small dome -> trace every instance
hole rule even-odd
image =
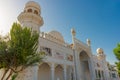
[[[103,49],[101,48],[99,48],[96,50],[98,54],[103,54]]]
[[[34,7],[38,9],[40,9],[40,5],[36,2],[32,1],[30,1],[26,3],[25,6],[26,7]]]
[[[57,39],[62,40],[60,41],[64,42],[64,38],[63,37],[59,32],[55,31],[50,31],[48,34],[56,38]]]

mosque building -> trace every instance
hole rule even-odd
[[[106,60],[106,56],[103,49],[101,48],[96,49],[97,55],[93,55],[92,51],[91,50],[91,42],[88,38],[86,41],[86,43],[84,43],[76,38],[76,31],[73,29],[71,29],[72,43],[70,44],[66,43],[61,33],[55,30],[48,32],[42,32],[40,29],[44,23],[43,19],[41,15],[41,9],[39,4],[33,1],[30,1],[26,3],[23,12],[20,13],[18,17],[18,20],[22,26],[27,26],[28,28],[32,28],[32,30],[37,31],[39,34],[39,42],[38,51],[46,52],[45,53],[46,56],[42,63],[36,66],[28,68],[19,74],[16,80],[119,80],[118,74],[117,74],[116,70],[109,69],[108,63]],[[114,67],[113,65],[112,67]]]

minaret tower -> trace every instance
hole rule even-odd
[[[104,76],[106,76],[104,80],[110,80],[110,77],[108,67],[106,59],[106,54],[105,56],[104,52],[102,48],[98,48],[97,51],[97,58],[102,61],[102,67],[104,71],[103,70]]]
[[[90,46],[91,46],[91,42],[90,39],[87,39],[87,45]]]
[[[30,28],[34,31],[37,31],[39,34],[40,30],[40,27],[43,25],[44,21],[43,23],[43,18],[39,15],[41,15],[41,9],[38,3],[37,3],[33,1],[30,1],[26,3],[25,6],[23,13],[22,11],[21,13],[18,17],[18,20],[22,26]]]
[[[73,45],[73,49],[75,49],[75,44],[74,39],[76,35],[76,33],[74,29],[71,29],[72,39]]]
[[[103,60],[107,59],[106,58],[106,57],[102,48],[99,48],[96,50],[98,59]]]

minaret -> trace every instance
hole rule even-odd
[[[75,50],[76,48],[75,39],[76,33],[74,29],[71,29],[72,38],[73,48],[72,46],[73,50],[73,54],[74,64],[74,80],[79,80],[78,74],[78,70],[77,59],[77,55]]]
[[[102,48],[98,48],[97,51],[97,55],[98,59],[102,61],[102,67],[104,71],[102,72],[104,72],[105,80],[111,80],[109,79],[110,77],[108,67],[106,59],[106,54],[105,56],[104,52]]]
[[[34,31],[37,31],[39,34],[40,30],[40,27],[43,25],[44,21],[43,23],[43,18],[39,15],[41,15],[41,9],[38,3],[37,3],[33,1],[30,1],[26,3],[25,6],[23,13],[22,11],[21,13],[18,17],[18,20],[22,26],[30,28]]]
[[[74,29],[71,29],[72,39],[73,45],[73,49],[75,49],[75,42],[74,41],[76,33]]]
[[[91,46],[91,42],[90,39],[87,39],[87,45],[90,46]]]
[[[106,57],[102,48],[99,48],[96,50],[98,59],[103,60],[107,59],[106,58]]]

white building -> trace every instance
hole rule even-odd
[[[104,51],[100,48],[97,49],[97,55],[94,55],[92,54],[90,41],[88,38],[86,43],[81,42],[81,41],[76,38],[76,33],[74,29],[71,30],[72,38],[72,42],[71,44],[67,44],[64,40],[63,36],[58,32],[54,30],[47,33],[43,32],[40,31],[40,27],[44,24],[43,19],[41,16],[41,9],[38,3],[32,1],[28,1],[30,2],[26,3],[24,10],[18,17],[18,20],[22,26],[27,26],[40,33],[39,42],[39,46],[38,51],[44,51],[46,55],[46,56],[43,63],[39,64],[38,66],[30,67],[24,71],[20,73],[18,77],[17,76],[17,80],[113,80],[111,77],[110,76],[110,72],[107,65],[106,57]],[[115,77],[115,80],[119,80],[118,77]],[[116,76],[118,74],[115,74]],[[116,73],[116,71],[114,72]]]

